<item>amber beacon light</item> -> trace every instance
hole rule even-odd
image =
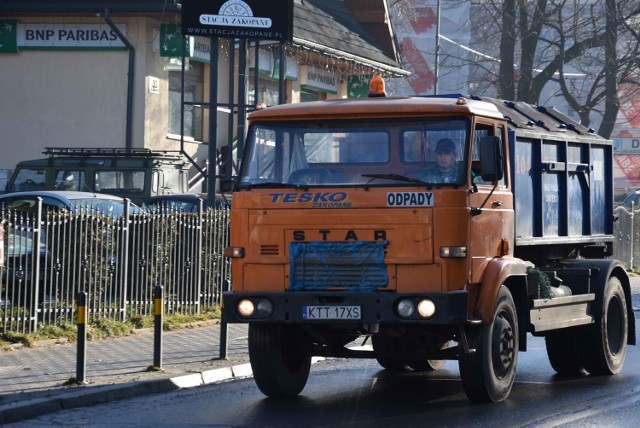
[[[371,78],[369,84],[369,92],[368,97],[386,97],[385,83],[382,77],[376,75]]]

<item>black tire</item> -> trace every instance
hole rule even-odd
[[[603,297],[601,310],[603,315],[595,320],[595,323],[587,327],[582,347],[585,368],[591,375],[611,375],[619,373],[625,360],[628,336],[627,304],[620,280],[612,276],[608,281]]]
[[[459,360],[459,366],[463,387],[468,398],[474,402],[497,402],[502,401],[508,397],[515,379],[517,363],[519,341],[518,334],[518,321],[515,305],[511,294],[507,288],[502,286],[498,294],[491,323],[467,331],[469,342],[475,348],[476,352],[462,355]]]
[[[419,360],[421,361],[409,361],[408,363],[409,367],[418,372],[425,371],[435,371],[440,369],[445,365],[446,360],[423,360],[425,361]]]
[[[445,365],[446,360],[442,359],[443,360],[413,360],[408,362],[409,367],[416,371],[420,372],[425,371],[435,371],[440,369]],[[439,349],[447,349],[450,345],[450,341],[446,341]]]
[[[305,341],[299,332],[293,327],[276,324],[249,324],[249,356],[255,382],[262,393],[271,397],[292,397],[298,395],[305,386],[310,372],[311,360],[311,355],[305,352]]]
[[[411,369],[407,363],[401,360],[396,359],[376,357],[376,360],[380,366],[387,370],[394,372],[406,372]]]
[[[380,366],[387,370],[395,372],[405,372],[411,370],[406,361],[398,359],[376,356],[376,360]],[[383,352],[394,349],[394,340],[392,337],[381,334],[375,334],[371,336],[373,349],[376,351]]]
[[[575,329],[569,329],[552,332],[546,335],[545,339],[547,354],[552,368],[559,374],[563,376],[576,376],[582,373],[584,369],[580,347],[578,340],[581,330]]]

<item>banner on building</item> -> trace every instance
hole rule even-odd
[[[19,23],[15,20],[0,20],[0,53],[16,53],[22,50],[89,50],[112,49],[125,49],[125,46],[116,33],[108,24],[61,24],[45,23],[29,24]],[[115,25],[122,34],[126,34],[126,26],[122,24]]]
[[[348,77],[347,92],[348,98],[364,98],[368,97],[369,91],[369,82],[372,76],[370,75],[352,75]]]
[[[616,187],[636,187],[640,186],[640,155],[635,155],[631,154],[627,155],[622,155],[616,154],[614,157],[614,179]]]
[[[300,66],[300,80],[301,88],[309,89],[315,91],[336,94],[338,90],[338,77],[336,74],[319,69],[308,66]]]
[[[286,41],[291,41],[293,36],[293,0],[212,0],[208,1],[196,0],[183,0],[181,6],[182,34],[186,35],[231,38]]]
[[[638,86],[637,82],[640,81],[640,75],[630,75],[632,76],[627,76],[626,81],[619,84],[618,89],[618,93],[621,100],[620,110],[623,114],[632,128],[640,128],[640,94],[638,94]]]
[[[617,137],[613,136],[613,144],[615,153],[620,154],[631,154],[640,155],[640,137]]]
[[[17,20],[0,20],[0,53],[18,53],[17,40]]]
[[[192,37],[183,37],[179,25],[175,24],[161,24],[160,29],[160,55],[163,57],[174,57],[172,58],[182,57],[183,53],[188,57],[192,55],[191,46],[193,45],[191,42]]]

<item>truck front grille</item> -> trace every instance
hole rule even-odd
[[[260,254],[263,255],[278,255],[279,253],[279,247],[276,243],[276,245],[261,245],[260,250]]]
[[[366,241],[350,242],[320,242],[290,243],[290,280],[289,287],[292,291],[313,290],[318,290],[330,288],[343,288],[360,291],[371,291],[388,286],[388,275],[384,260],[384,248],[388,241],[382,241],[370,242]]]

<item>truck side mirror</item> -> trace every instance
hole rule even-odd
[[[504,160],[501,138],[496,136],[488,136],[480,139],[479,144],[480,169],[479,174],[484,181],[491,182],[495,182],[501,180],[504,174],[504,168],[503,170]]]
[[[219,184],[220,192],[223,193],[229,192],[233,189],[232,170],[233,163],[232,152],[232,147],[228,146],[222,146],[220,149],[220,163],[219,167],[220,175],[220,180]]]

